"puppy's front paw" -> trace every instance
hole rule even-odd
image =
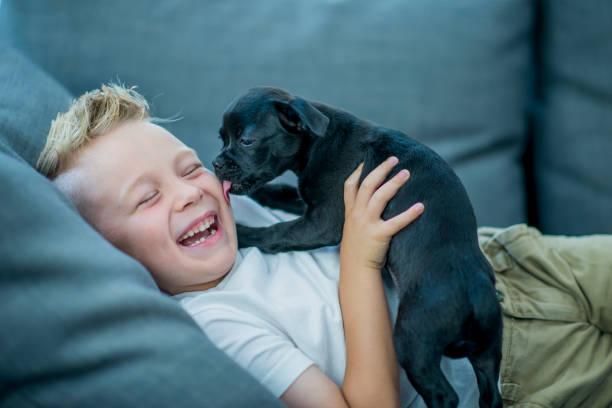
[[[236,228],[238,241],[238,246],[241,248],[245,247],[256,246],[257,242],[261,241],[261,235],[257,228],[247,226],[240,224],[236,224]]]

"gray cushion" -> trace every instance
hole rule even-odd
[[[65,88],[21,54],[13,49],[5,43],[0,42],[0,93],[2,100],[0,107],[0,134],[14,151],[31,165],[34,166],[43,147],[52,121],[58,113],[66,110],[72,98]]]
[[[605,0],[573,1],[548,0],[543,2],[540,48],[541,56],[541,84],[539,89],[541,97],[534,151],[536,171],[536,187],[541,229],[546,232],[569,234],[612,233],[612,2]]]
[[[31,163],[36,158],[47,126],[59,106],[66,102],[68,94],[39,70],[6,48],[1,48],[0,59],[0,188],[2,203],[0,210],[0,361],[0,407],[202,407],[283,406],[254,379],[213,346],[200,329],[175,301],[160,293],[144,267],[109,244],[81,218],[66,198],[55,189],[52,183],[34,171],[15,151],[21,152]]]
[[[532,13],[530,0],[494,2],[487,0],[454,1],[402,0],[303,1],[291,0],[239,1],[168,0],[152,6],[147,0],[76,1],[4,0],[0,26],[7,38],[52,74],[75,95],[97,86],[102,82],[118,78],[129,84],[137,84],[154,105],[157,116],[181,115],[184,119],[167,127],[179,137],[197,149],[207,164],[221,147],[216,135],[223,109],[238,94],[255,85],[277,85],[302,96],[342,107],[384,126],[400,129],[427,143],[451,161],[470,192],[480,224],[505,225],[526,220],[524,186],[520,158],[525,124],[524,115]]]
[[[158,291],[150,276],[140,264],[114,248],[83,221],[49,182],[26,164],[12,158],[0,150],[0,194],[3,198],[0,214],[0,326],[3,334],[0,338],[0,406],[13,407],[132,407],[139,406],[162,407],[283,406],[275,398],[220,351],[215,348],[193,321],[176,302]]]

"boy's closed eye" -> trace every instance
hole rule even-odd
[[[156,189],[148,192],[139,199],[136,206],[138,208],[148,203],[152,203],[158,198],[160,193],[158,189]],[[198,162],[187,166],[186,170],[182,172],[182,177],[195,176],[199,174],[200,170],[203,170],[203,164]]]
[[[186,171],[183,173],[183,177],[185,177],[191,175],[198,172],[198,171],[203,169],[203,167],[202,163],[198,162],[199,163],[196,163],[187,167]]]
[[[150,202],[154,202],[152,201],[159,196],[159,190],[154,190],[149,192],[138,202],[137,207],[139,207]]]

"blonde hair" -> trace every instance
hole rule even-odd
[[[143,96],[136,91],[134,87],[128,88],[118,84],[110,83],[98,89],[86,93],[74,101],[67,112],[58,114],[56,119],[52,122],[45,146],[40,155],[35,168],[45,176],[53,180],[67,167],[77,151],[97,137],[108,132],[116,126],[124,122],[132,120],[149,120],[149,105]]]

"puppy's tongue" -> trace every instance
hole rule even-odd
[[[228,204],[230,203],[229,191],[231,187],[232,183],[231,181],[224,180],[222,184],[223,186],[223,190],[225,198]]]

